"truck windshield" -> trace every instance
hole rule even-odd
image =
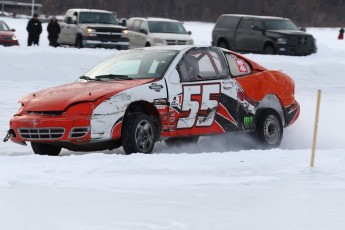
[[[109,24],[118,24],[117,20],[115,18],[112,14],[108,13],[94,12],[81,12],[79,18],[79,23],[90,23]]]
[[[114,55],[105,60],[86,73],[81,79],[88,80],[130,80],[134,79],[155,78],[161,78],[178,52],[179,51],[173,50],[132,50],[128,51],[124,51]]]
[[[182,24],[183,23],[178,22],[160,21],[149,21],[148,23],[149,31],[152,33],[172,33],[183,34],[187,34],[187,32]]]
[[[299,30],[297,26],[292,22],[288,20],[264,20],[264,22],[266,30]]]

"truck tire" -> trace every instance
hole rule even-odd
[[[76,40],[75,45],[78,49],[83,48],[83,45],[82,38],[79,34],[79,36],[77,36]]]
[[[279,115],[275,110],[271,109],[266,109],[268,110],[263,111],[260,116],[257,122],[257,124],[256,135],[260,145],[263,149],[268,149],[275,148],[279,147],[283,136],[283,127],[281,119]]]
[[[271,55],[276,54],[276,52],[274,46],[270,44],[266,45],[265,46],[263,52],[265,54],[273,54]]]
[[[60,154],[62,148],[61,147],[50,144],[46,144],[42,143],[31,142],[31,146],[35,154],[40,155],[57,156]]]
[[[126,154],[137,153],[137,152],[144,153],[151,153],[154,147],[156,139],[157,127],[149,116],[144,113],[140,112],[134,112],[127,117],[123,125],[122,130],[122,137],[121,137],[123,148]]]
[[[226,41],[222,40],[220,41],[219,41],[217,46],[221,48],[228,49],[229,49],[229,47]]]
[[[185,137],[175,138],[175,137],[165,140],[166,145],[170,147],[179,147],[188,144],[197,144],[198,140],[199,140],[199,136],[192,136],[190,137]]]

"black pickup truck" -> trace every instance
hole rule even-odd
[[[213,45],[239,52],[245,52],[269,54],[296,55],[300,56],[312,54],[317,52],[316,41],[314,37],[299,28],[290,20],[286,18],[265,16],[242,15],[232,14],[223,14],[218,19],[212,32],[212,45]]]

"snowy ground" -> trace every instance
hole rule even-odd
[[[9,142],[0,144],[0,229],[43,229],[88,229],[92,230],[123,229],[175,229],[298,230],[344,229],[345,224],[345,144],[343,115],[345,111],[345,41],[336,40],[338,28],[308,28],[309,32],[317,38],[319,53],[305,57],[274,56],[251,54],[245,55],[266,67],[281,70],[293,77],[296,84],[296,97],[302,106],[299,120],[285,131],[281,148],[267,151],[250,149],[252,144],[235,134],[202,138],[198,145],[177,149],[167,148],[164,143],[158,143],[152,155],[135,154],[128,156],[121,155],[124,151],[120,149],[111,152],[83,153],[63,151],[60,157],[35,156],[29,147],[24,147]],[[0,135],[5,136],[10,118],[18,108],[17,101],[28,92],[73,81],[103,59],[112,54],[114,50],[98,49],[48,48],[47,33],[42,33],[40,47],[26,47],[27,35],[25,29],[27,19],[0,18],[16,29],[21,47],[0,47]],[[309,168],[312,137],[315,116],[316,94],[318,88],[322,90],[321,109],[315,167]],[[213,24],[193,22],[185,22],[186,28],[192,31],[196,44],[210,44]],[[44,31],[47,25],[43,23]]]

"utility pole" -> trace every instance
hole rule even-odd
[[[4,16],[4,0],[2,0],[2,16]]]
[[[35,2],[35,0],[32,0],[32,7],[31,12],[31,16],[33,16],[35,7],[34,8]]]

